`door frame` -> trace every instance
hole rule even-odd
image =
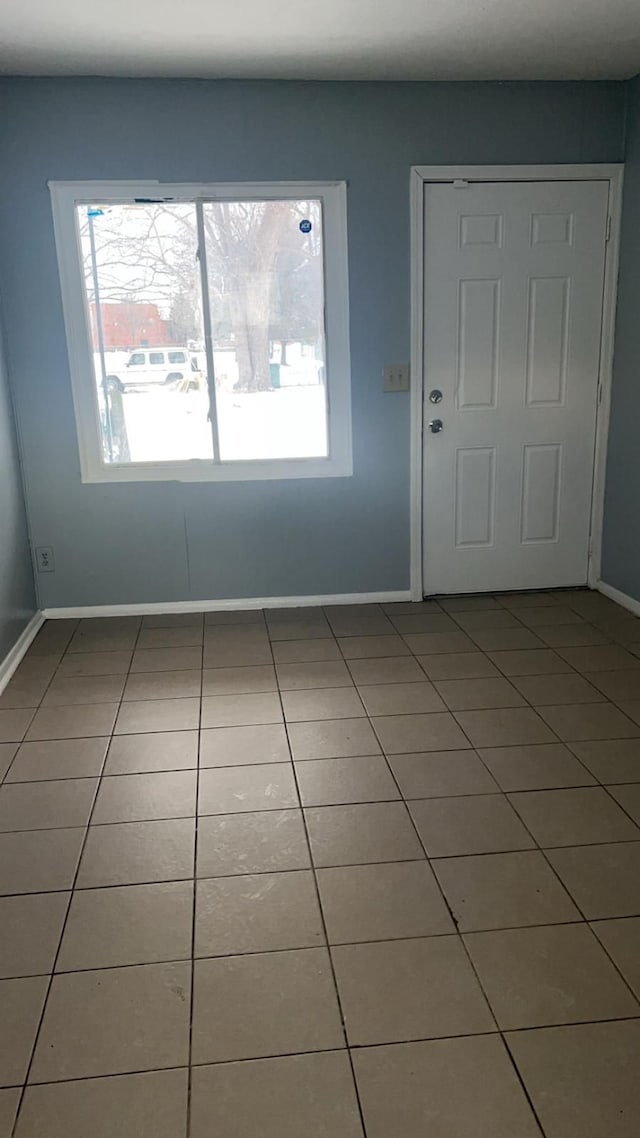
[[[412,599],[421,601],[426,583],[423,562],[423,483],[424,363],[423,357],[425,252],[424,231],[425,188],[432,183],[449,183],[459,179],[469,182],[580,181],[604,180],[609,182],[608,213],[608,237],[605,249],[602,320],[598,380],[598,390],[588,568],[589,587],[596,588],[600,578],[606,462],[612,381],[624,163],[609,164],[413,166],[410,175],[411,335],[410,382],[410,587]]]

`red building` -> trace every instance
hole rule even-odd
[[[105,351],[118,350],[129,350],[137,347],[158,346],[168,346],[176,342],[171,333],[171,322],[160,317],[158,306],[152,303],[120,302],[102,302],[100,307],[102,318],[104,345]],[[90,309],[92,338],[95,347],[98,346],[95,306],[92,302]]]

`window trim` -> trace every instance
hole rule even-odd
[[[124,181],[49,182],[80,460],[82,483],[157,481],[240,481],[351,476],[353,472],[352,451],[349,328],[349,295],[346,215],[346,182],[172,183],[128,180]],[[89,314],[81,268],[81,249],[75,206],[96,201],[130,202],[134,197],[195,203],[216,200],[280,200],[290,198],[322,200],[323,230],[327,395],[328,456],[323,458],[236,460],[214,461],[210,459],[169,462],[110,464],[103,461],[98,396],[94,380]]]

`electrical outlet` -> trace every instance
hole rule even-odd
[[[36,547],[35,553],[38,572],[51,572],[55,571],[55,565],[53,551],[52,547]]]
[[[385,365],[383,371],[383,390],[386,392],[405,392],[409,391],[409,364],[396,364],[394,365]]]

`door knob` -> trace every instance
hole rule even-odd
[[[434,419],[429,422],[428,425],[430,431],[435,434],[441,432],[443,429],[443,423],[441,419]]]
[[[437,404],[441,402],[443,397],[441,391],[437,389],[434,389],[430,391],[428,398],[430,402],[434,404]]]

